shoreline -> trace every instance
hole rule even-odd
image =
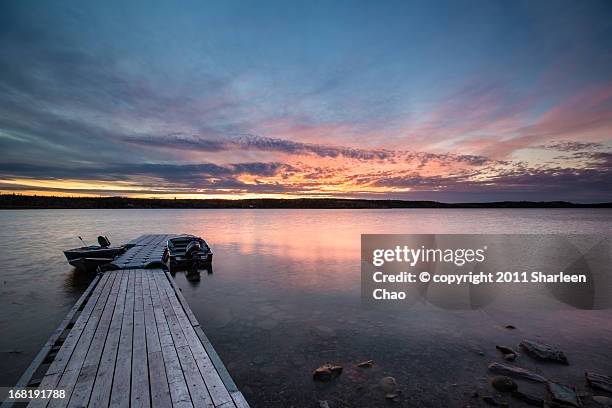
[[[589,208],[612,208],[612,202],[594,203],[577,203],[565,201],[507,201],[448,203],[433,201],[384,200],[352,199],[312,198],[278,199],[239,199],[235,200],[221,199],[168,199],[146,198],[108,197],[76,197],[34,196],[14,194],[0,194],[0,210],[7,209],[496,209]]]

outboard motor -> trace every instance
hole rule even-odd
[[[185,258],[189,259],[193,259],[195,254],[201,252],[201,247],[199,241],[195,240],[192,240],[187,246],[185,252]]]
[[[110,246],[111,244],[110,240],[105,236],[98,236],[97,240],[99,244],[102,248],[106,248]]]

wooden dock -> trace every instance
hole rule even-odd
[[[62,399],[32,400],[28,407],[202,407],[243,408],[249,406],[211,345],[170,274],[162,269],[129,269],[106,271],[98,275],[44,347],[16,387],[37,386],[41,389],[66,390],[66,397]]]

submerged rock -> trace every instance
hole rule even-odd
[[[506,364],[493,362],[488,366],[489,370],[498,374],[504,375],[520,379],[537,382],[545,383],[549,381],[545,377],[523,368]]]
[[[328,401],[324,400],[318,400],[319,408],[330,408]]]
[[[356,364],[357,367],[362,368],[371,368],[373,365],[374,361],[372,360],[368,360]]]
[[[496,348],[504,354],[514,353],[515,355],[515,352],[511,347],[502,345],[496,345]]]
[[[520,343],[520,347],[524,349],[527,353],[533,357],[543,360],[553,361],[568,365],[569,363],[567,358],[562,351],[551,346],[546,344],[528,340],[524,340]]]
[[[517,354],[511,347],[500,345],[495,346],[498,350],[502,352],[503,356],[504,359],[508,361],[513,361],[517,358]]]
[[[607,407],[612,407],[612,398],[604,396],[593,396],[592,399],[600,405]]]
[[[399,394],[398,390],[397,383],[394,377],[385,377],[381,379],[379,383],[387,399],[394,399],[398,398]]]
[[[544,401],[542,398],[516,390],[516,391],[512,392],[511,396],[529,405],[535,406],[538,407],[544,407]]]
[[[555,403],[577,407],[581,407],[582,405],[576,393],[576,390],[572,387],[568,386],[558,383],[552,382],[547,383],[551,400]]]
[[[518,386],[510,377],[504,376],[494,376],[491,380],[491,384],[496,390],[504,392],[511,392],[517,390]]]
[[[612,377],[600,374],[590,372],[586,372],[585,375],[587,381],[592,388],[598,389],[612,393]]]
[[[500,406],[500,403],[497,401],[491,396],[483,396],[482,398],[485,403],[492,406]]]
[[[313,379],[316,381],[327,382],[339,376],[342,372],[343,368],[342,366],[329,364],[328,363],[319,367],[313,371]]]

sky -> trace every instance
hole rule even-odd
[[[211,198],[318,197],[429,200],[452,202],[519,200],[593,202],[612,201],[612,3],[608,1],[351,1],[76,1],[0,0],[0,192],[25,194]]]

